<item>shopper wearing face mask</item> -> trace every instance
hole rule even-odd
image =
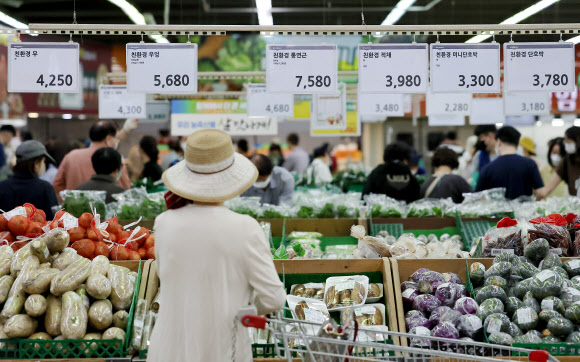
[[[577,196],[577,191],[580,185],[580,127],[574,126],[566,129],[563,145],[564,143],[565,156],[561,161],[556,169],[556,174],[552,179],[543,192],[538,196],[541,198],[547,197],[551,192],[557,188],[561,181],[564,181],[568,186],[568,191],[570,195]]]
[[[126,189],[118,184],[118,182],[121,176],[122,158],[119,152],[112,148],[107,147],[96,150],[91,158],[92,164],[95,171],[90,180],[78,185],[77,190],[87,190],[106,191],[106,204],[115,201],[112,195],[120,193],[126,190]]]
[[[129,132],[133,130],[137,121],[136,120],[128,119],[122,129],[118,133],[114,123],[107,121],[99,121],[92,126],[89,132],[90,144],[88,148],[74,150],[66,155],[60,165],[56,176],[52,184],[60,201],[60,191],[67,190],[74,190],[82,183],[88,181],[95,172],[92,165],[91,158],[95,151],[101,148],[108,147],[117,149],[119,143]],[[119,181],[120,185],[126,188],[130,188],[130,183],[126,167],[122,167],[122,175]]]
[[[549,185],[553,178],[557,176],[557,169],[565,157],[564,142],[562,136],[548,141],[548,147],[549,147],[547,159],[548,163],[541,168],[540,171],[544,184]],[[568,190],[565,182],[561,180],[558,186],[547,196],[558,196],[556,197],[568,196]]]
[[[330,171],[330,167],[332,163],[328,150],[329,146],[327,142],[325,144],[315,149],[313,155],[314,158],[310,165],[306,170],[305,175],[308,185],[326,185],[332,181],[332,175]]]
[[[0,209],[7,211],[11,210],[26,203],[33,204],[36,208],[44,211],[47,219],[53,219],[52,207],[58,205],[57,199],[53,188],[49,183],[38,178],[46,171],[45,159],[49,159],[53,161],[51,156],[47,152],[45,147],[39,141],[25,141],[15,150],[16,163],[13,169],[13,175],[0,183]]]
[[[247,197],[260,197],[260,203],[265,204],[277,205],[284,204],[291,204],[295,183],[292,174],[283,168],[277,166],[273,166],[272,162],[268,157],[261,154],[254,154],[250,159],[256,167],[258,171],[258,177],[254,185],[241,195]]]

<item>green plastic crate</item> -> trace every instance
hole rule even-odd
[[[473,241],[478,238],[482,237],[486,234],[490,227],[490,222],[482,220],[478,221],[469,221],[465,222],[461,220],[459,213],[456,213],[456,223],[463,241],[464,251],[470,251],[472,246]]]
[[[564,343],[514,343],[512,347],[516,347],[523,348],[533,350],[544,350],[549,352],[553,356],[580,356],[580,344]],[[527,355],[526,353],[515,352],[511,355]]]
[[[374,236],[378,235],[381,231],[386,231],[391,235],[397,238],[398,238],[404,233],[403,224],[398,223],[388,224],[377,224],[371,223],[371,235]]]

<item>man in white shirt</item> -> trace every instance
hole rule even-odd
[[[287,141],[289,147],[292,151],[284,163],[283,167],[290,172],[295,172],[302,175],[308,167],[310,163],[310,158],[308,154],[305,150],[298,146],[299,142],[299,138],[298,135],[293,133],[288,136]]]

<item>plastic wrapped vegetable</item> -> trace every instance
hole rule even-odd
[[[516,221],[506,217],[498,223],[496,227],[490,228],[482,240],[482,257],[493,257],[509,250],[513,250],[513,253],[518,256],[523,255],[524,247],[522,239],[521,230],[517,225]]]
[[[62,295],[66,292],[74,290],[86,280],[90,273],[91,267],[91,260],[84,258],[80,258],[71,264],[52,279],[50,290],[52,294],[58,296]]]
[[[501,288],[505,291],[507,291],[507,288],[508,284],[507,280],[500,276],[494,276],[487,278],[485,281],[485,286],[489,285],[493,285],[497,286]]]
[[[510,320],[505,314],[499,313],[493,313],[486,318],[484,322],[484,330],[489,334],[499,332],[503,332],[507,333],[509,330]]]
[[[405,314],[405,318],[407,318],[421,316],[425,317],[424,313],[416,310],[410,310]]]
[[[545,239],[549,244],[550,249],[556,249],[556,254],[563,256],[574,256],[574,250],[570,235],[566,228],[567,221],[559,214],[553,214],[545,217],[538,217],[529,221],[535,228],[528,230],[528,236],[531,241],[538,239]]]
[[[540,262],[539,268],[543,270],[546,269],[550,269],[553,267],[562,267],[563,263],[560,257],[557,255],[553,253],[548,253],[544,259]]]
[[[447,306],[440,306],[436,308],[435,308],[431,313],[429,320],[432,326],[439,324],[440,319],[443,314],[448,311],[452,309],[451,308]]]
[[[416,348],[430,348],[431,346],[431,341],[430,339],[414,337],[410,339],[410,346]],[[413,328],[408,332],[411,334],[419,336],[430,336],[430,332],[431,333],[429,329],[421,326],[418,326]]]
[[[504,305],[501,300],[496,298],[486,299],[483,303],[482,302],[479,306],[476,314],[480,319],[484,321],[488,316],[494,313],[504,313]]]
[[[405,207],[404,203],[388,197],[386,195],[378,194],[370,194],[364,196],[364,200],[370,209],[369,211],[373,218],[383,217],[384,218],[398,218],[402,217],[405,212]]]
[[[580,332],[573,332],[566,338],[565,342],[568,343],[573,343],[577,344],[580,343]]]
[[[501,345],[506,346],[511,346],[514,342],[514,338],[510,335],[506,333],[500,332],[495,332],[488,336],[488,338],[490,343],[493,344]]]
[[[413,305],[414,309],[427,313],[431,313],[433,310],[441,305],[440,299],[433,295],[427,294],[417,296],[414,300]]]
[[[18,314],[9,318],[6,322],[4,326],[4,332],[8,338],[26,338],[33,334],[38,324],[36,320],[25,314]]]
[[[507,332],[507,333],[511,335],[514,338],[518,337],[523,335],[523,333],[517,325],[516,325],[512,322],[511,321]]]
[[[494,263],[485,273],[484,275],[486,279],[487,279],[494,276],[498,276],[503,278],[507,280],[510,276],[512,271],[512,264],[509,262],[497,262],[499,263]]]
[[[412,306],[417,296],[419,296],[419,293],[417,289],[413,289],[409,288],[402,292],[402,297],[403,303],[407,306]]]
[[[430,328],[431,326],[430,320],[423,316],[413,316],[405,319],[408,331],[415,327],[420,326],[427,328]]]
[[[562,286],[562,277],[556,273],[550,270],[544,270],[539,273],[535,275],[532,279],[530,283],[530,289],[533,294],[535,298],[541,299],[545,298],[549,296],[557,296],[560,294]]]
[[[67,291],[62,297],[62,311],[61,330],[65,339],[81,339],[86,333],[88,318],[88,314],[82,299],[78,294],[72,291]]]
[[[471,264],[470,269],[470,280],[474,287],[476,287],[480,286],[484,284],[484,277],[486,269],[484,265],[483,264],[478,262],[475,262]]]
[[[542,301],[542,306],[546,300],[546,307],[553,307],[544,309],[552,309],[556,310],[561,313],[564,313],[563,310],[571,305],[576,302],[580,302],[580,292],[578,289],[571,287],[566,287],[562,289],[560,294],[560,298],[555,298],[551,305],[547,298]]]
[[[580,276],[580,260],[578,259],[571,259],[564,262],[562,266],[567,273],[570,278],[572,278],[576,276]]]
[[[459,339],[459,333],[453,324],[447,322],[445,323],[441,323],[434,327],[431,332],[431,336],[435,337],[451,339]],[[445,342],[434,342],[441,346],[445,346],[449,343]]]
[[[549,321],[547,325],[547,329],[554,335],[558,337],[565,337],[572,333],[574,327],[571,321],[567,319],[563,318],[554,318]]]
[[[60,192],[61,199],[63,200],[63,209],[78,218],[85,212],[92,213],[91,204],[93,208],[95,208],[98,214],[105,215],[106,211],[105,205],[106,193],[105,191],[89,191],[65,190]]]
[[[479,306],[477,302],[473,299],[468,297],[464,297],[460,298],[456,301],[453,309],[457,311],[458,311],[464,315],[469,314],[476,314],[477,310]]]
[[[532,279],[533,278],[528,278],[518,283],[513,287],[513,291],[514,295],[515,296],[520,299],[523,299],[524,296],[529,289],[530,291],[530,286]]]
[[[455,303],[458,298],[458,291],[454,283],[444,283],[440,284],[435,292],[435,296],[441,301],[441,305],[445,305],[450,307],[454,306]]]
[[[467,314],[460,317],[457,323],[457,329],[461,337],[468,337],[474,339],[480,339],[480,335],[482,334],[482,321],[476,316],[471,314]]]
[[[62,307],[61,298],[51,295],[47,296],[47,307],[46,314],[44,320],[46,330],[51,336],[55,337],[61,335],[61,325]]]
[[[536,312],[531,308],[525,307],[517,310],[514,314],[512,320],[523,332],[525,332],[531,329],[535,328],[539,321],[539,318]]]
[[[489,285],[481,288],[477,293],[475,299],[477,303],[481,305],[483,301],[493,298],[498,298],[504,303],[507,299],[507,295],[505,291],[501,288],[497,286],[493,285]]]
[[[456,325],[462,315],[460,312],[453,310],[448,310],[443,313],[440,318],[439,323],[450,323],[454,325]]]
[[[523,300],[522,307],[528,307],[533,309],[536,313],[540,313],[541,309],[540,305],[536,299],[533,296],[531,292],[527,292]]]
[[[566,308],[564,317],[576,324],[580,324],[580,302],[575,302],[567,308]]]
[[[111,289],[110,300],[116,310],[124,310],[129,308],[131,304],[131,301],[135,287],[134,282],[129,276],[127,272],[115,266],[111,266],[108,271],[107,277],[111,283]]]
[[[100,300],[94,302],[91,306],[88,313],[88,318],[90,326],[98,330],[102,331],[110,327],[113,322],[113,310],[111,302],[108,300]]]
[[[536,331],[531,331],[521,336],[515,337],[514,342],[521,343],[541,343],[541,337],[537,334],[531,332],[538,332]]]
[[[520,299],[514,296],[515,297],[509,297],[506,301],[505,308],[506,312],[510,317],[514,314],[516,310],[522,307],[523,303]]]
[[[142,350],[148,349],[149,347],[150,336],[155,324],[157,314],[156,313],[152,311],[148,311],[145,319],[143,331],[142,342],[140,348]]]

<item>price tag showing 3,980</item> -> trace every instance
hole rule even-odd
[[[8,44],[8,91],[24,93],[28,92],[35,93],[76,93],[80,92],[79,73],[79,43],[68,42],[60,43],[27,43],[17,42]]]
[[[266,52],[266,81],[268,92],[273,93],[316,94],[337,93],[338,66],[337,45],[268,45]]]
[[[197,43],[171,44],[139,43],[130,43],[126,45],[127,87],[129,92],[176,94],[185,93],[197,93]]]
[[[142,119],[147,118],[146,105],[146,93],[128,93],[125,85],[101,85],[99,88],[99,118],[104,119],[113,119],[136,118]]]

